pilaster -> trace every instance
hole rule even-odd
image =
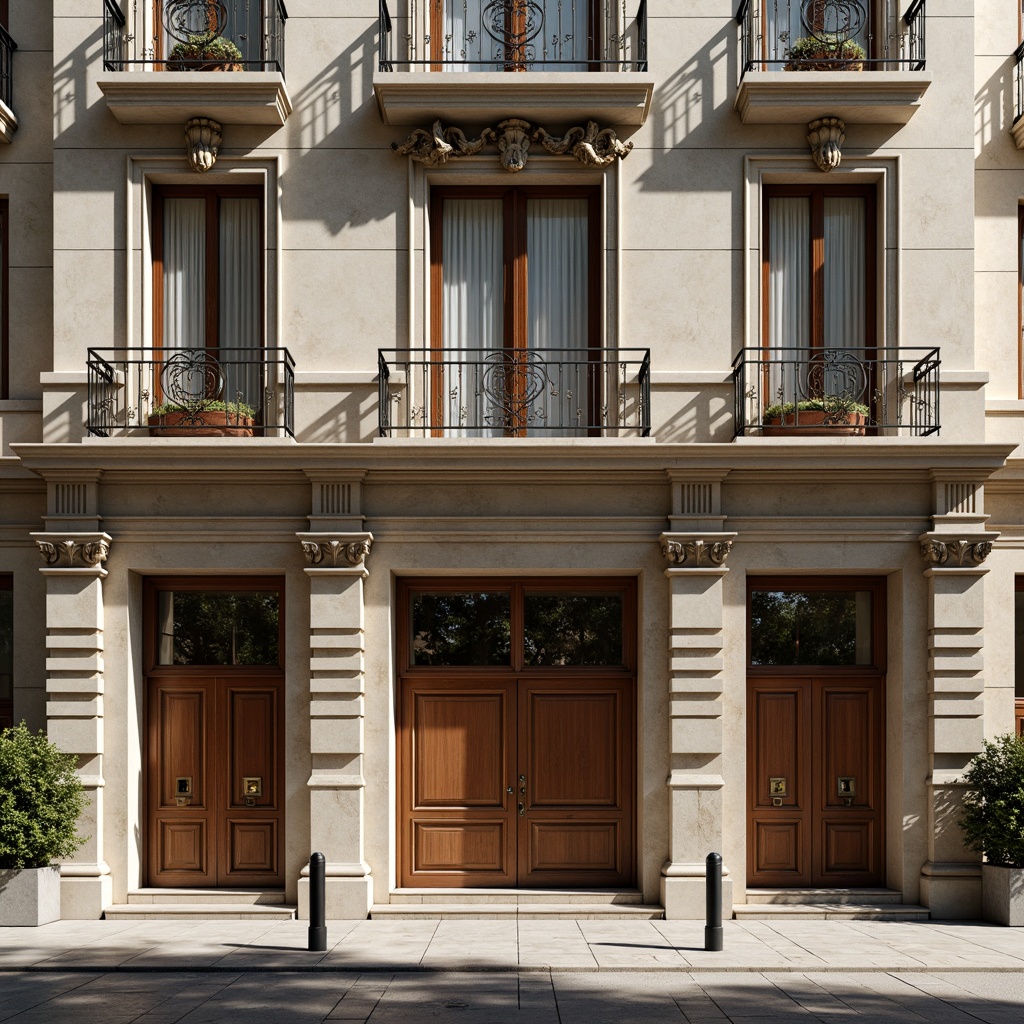
[[[79,757],[79,772],[88,802],[79,821],[78,832],[88,841],[70,860],[61,864],[61,916],[65,919],[98,919],[113,900],[110,870],[104,859],[104,789],[103,766],[104,744],[103,579],[108,575],[103,566],[109,553],[112,538],[104,532],[60,532],[53,521],[49,532],[32,534],[46,565],[40,570],[46,578],[46,648],[47,731],[50,741]]]
[[[927,690],[929,755],[928,798],[928,860],[922,868],[921,899],[936,919],[979,918],[981,909],[980,857],[965,849],[957,823],[965,787],[960,781],[972,757],[982,749],[984,738],[984,578],[988,571],[983,565],[998,534],[986,531],[979,485],[964,481],[936,481],[935,498],[939,514],[933,517],[934,529],[919,537],[928,585],[928,630],[929,670]]]
[[[369,575],[365,563],[371,549],[373,536],[360,530],[338,530],[363,523],[359,510],[360,474],[312,475],[314,515],[309,518],[314,532],[297,534],[308,566],[305,570],[310,582],[310,712],[311,774],[308,781],[310,797],[310,850],[324,853],[326,864],[326,914],[329,919],[365,919],[374,900],[371,870],[364,858],[364,798],[366,783],[363,775],[365,696],[364,655],[365,646],[363,580]],[[299,882],[299,917],[309,918],[308,866]]]
[[[669,778],[669,857],[662,870],[661,897],[667,919],[702,919],[705,915],[706,854],[723,849],[723,713],[724,662],[723,580],[728,571],[725,566],[735,534],[709,531],[664,533],[660,539],[669,567],[665,572],[669,587]],[[731,917],[732,881],[723,867],[723,916]],[[674,527],[682,517],[672,517]]]

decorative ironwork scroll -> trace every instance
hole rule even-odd
[[[496,61],[532,62],[537,59],[536,49],[532,42],[545,30],[545,11],[541,4],[533,0],[490,0],[483,9],[481,20],[484,30],[498,45],[495,49],[494,54]]]
[[[512,428],[532,425],[546,419],[546,410],[542,407],[531,411],[531,405],[547,391],[556,399],[558,392],[548,374],[544,360],[535,350],[518,349],[495,352],[487,356],[478,384],[480,394],[485,404],[484,421],[490,426]]]
[[[823,42],[840,45],[847,40],[855,38],[863,29],[867,21],[868,14],[864,0],[802,0],[801,11],[801,19],[808,34]]]
[[[167,401],[187,408],[205,401],[219,399],[223,391],[225,380],[220,364],[206,349],[181,349],[165,361],[160,376],[161,389]]]
[[[212,39],[222,35],[227,25],[227,6],[222,0],[163,0],[162,22],[169,35],[178,41],[187,42],[190,36],[201,36]]]

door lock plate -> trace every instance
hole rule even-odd
[[[193,794],[192,784],[193,780],[192,777],[176,777],[175,784],[175,801],[177,806],[182,807],[189,805],[191,802]]]
[[[783,805],[783,801],[788,794],[787,777],[769,777],[769,794],[772,799],[773,806],[780,807]]]
[[[246,806],[255,806],[255,799],[262,796],[262,777],[243,777],[243,795],[245,799]]]

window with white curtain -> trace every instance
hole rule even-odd
[[[441,189],[434,190],[431,213],[434,317],[431,348],[443,354],[445,380],[433,381],[432,421],[464,436],[497,436],[528,433],[532,436],[587,434],[586,424],[595,422],[591,405],[597,398],[596,366],[591,357],[597,347],[598,327],[592,306],[597,294],[597,189]]]
[[[154,187],[153,269],[154,273],[154,345],[163,351],[164,361],[172,357],[171,349],[207,352],[209,366],[217,368],[219,376],[193,374],[188,386],[195,396],[244,403],[258,409],[261,404],[261,368],[258,354],[263,345],[263,283],[262,192],[258,187],[240,186],[216,188]]]
[[[1,198],[0,203],[0,399],[6,399],[9,395],[9,311],[8,306],[9,264],[8,241],[8,222],[9,204],[7,198]]]

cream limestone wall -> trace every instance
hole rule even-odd
[[[429,189],[456,181],[508,185],[493,152],[427,169],[391,151],[416,125],[383,125],[372,88],[377,52],[377,0],[288,0],[286,87],[293,110],[283,126],[225,123],[219,161],[203,180],[187,166],[182,124],[120,124],[102,94],[102,6],[98,0],[11,0],[19,132],[0,152],[0,191],[11,205],[11,400],[0,403],[0,573],[13,573],[16,598],[16,711],[78,753],[93,802],[83,826],[91,842],[63,871],[65,916],[95,917],[143,884],[142,582],[148,574],[275,574],[286,578],[286,898],[307,912],[304,867],[313,848],[327,855],[329,915],[360,918],[396,886],[394,581],[405,575],[532,574],[636,577],[640,597],[637,760],[638,888],[671,917],[703,916],[703,857],[720,848],[728,871],[726,901],[746,901],[746,578],[769,573],[885,576],[888,596],[886,885],[944,917],[978,914],[978,858],[963,851],[955,825],[959,775],[982,739],[1012,729],[1012,586],[1024,569],[1024,473],[1018,456],[1024,413],[1017,386],[1017,206],[1024,198],[1021,155],[1010,133],[1017,12],[1009,2],[928,0],[928,88],[907,124],[848,122],[841,166],[826,179],[811,160],[805,124],[743,124],[735,109],[739,71],[735,0],[649,0],[649,56],[655,95],[645,124],[614,126],[633,152],[605,171],[534,151],[516,185],[574,181],[602,188],[602,337],[607,345],[652,349],[652,439],[377,439],[377,348],[422,347],[429,331]],[[891,346],[942,346],[942,433],[934,438],[733,439],[731,363],[739,348],[760,343],[761,188],[768,183],[872,182],[878,191],[878,336]],[[87,349],[147,345],[153,336],[149,191],[154,183],[262,182],[266,198],[266,336],[296,357],[296,440],[84,438]],[[583,103],[544,123],[553,132],[587,120]],[[726,545],[721,563],[686,545]],[[435,112],[473,137],[482,126]],[[390,0],[400,38],[406,5]],[[343,509],[328,498],[332,487],[348,488]]]

